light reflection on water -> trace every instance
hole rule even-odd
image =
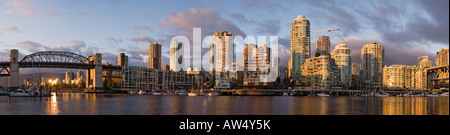
[[[201,96],[197,97],[179,96],[160,96],[116,94],[96,94],[74,93],[58,93],[57,96],[47,97],[16,97],[0,96],[0,115],[105,115],[449,115],[449,97],[344,97],[303,97],[281,96],[223,96],[213,97]]]

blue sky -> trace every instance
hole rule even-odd
[[[340,31],[332,33],[332,50],[336,44],[345,43],[352,49],[353,63],[359,64],[361,46],[367,43],[377,42],[385,46],[385,65],[402,64],[417,65],[417,57],[428,55],[433,62],[436,52],[443,48],[448,48],[449,40],[449,11],[448,0],[399,0],[395,1],[385,0],[374,1],[364,0],[288,0],[284,1],[256,0],[215,1],[209,0],[167,0],[163,1],[135,0],[1,0],[0,4],[0,58],[4,61],[8,59],[10,49],[19,49],[20,57],[39,51],[48,51],[52,50],[69,51],[87,56],[97,52],[102,54],[106,62],[115,64],[115,56],[121,52],[125,52],[129,57],[130,65],[144,66],[147,64],[148,44],[155,41],[162,43],[163,47],[163,64],[169,64],[169,46],[168,41],[175,35],[181,35],[192,36],[192,27],[201,27],[203,37],[215,31],[231,31],[234,35],[279,36],[281,67],[285,67],[289,54],[289,45],[290,23],[299,15],[304,15],[311,21],[311,30],[319,30],[331,27],[340,29]],[[315,37],[329,33],[312,33],[311,46],[313,51]],[[237,47],[237,55],[241,54],[243,47]]]

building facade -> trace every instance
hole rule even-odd
[[[131,67],[123,67],[122,70],[123,75],[122,79],[122,83],[121,85],[122,89],[131,89],[147,91],[173,92],[177,90],[190,90],[193,83],[193,76],[185,72],[181,72],[165,71],[158,69],[154,69],[142,67],[133,66]]]
[[[149,53],[148,58],[149,56],[149,62],[148,60],[149,64],[147,66],[147,68],[154,69],[161,69],[161,44],[160,44],[157,42],[153,42],[153,43],[149,45]]]
[[[326,54],[330,53],[330,38],[327,36],[319,36],[321,37],[316,37],[315,46],[315,53],[319,53],[321,55],[328,55]]]
[[[412,90],[417,88],[416,84],[417,82],[416,73],[421,69],[415,66],[401,65],[392,65],[388,67],[386,65],[383,69],[383,86],[388,89],[399,89],[403,90],[406,89]]]
[[[332,57],[325,55],[320,56],[306,59],[305,63],[302,66],[302,71],[301,75],[302,79],[301,83],[303,83],[303,84],[311,89],[322,90],[327,90],[340,89],[339,74],[339,69],[337,65],[335,64],[335,60],[331,58]]]
[[[267,78],[259,77],[263,75],[268,75],[270,72],[271,66],[273,66],[273,63],[271,61],[271,48],[266,46],[265,44],[260,44],[259,47],[257,45],[253,44],[246,44],[246,46],[243,52],[242,59],[242,64],[244,72],[243,75],[243,86],[245,87],[266,86],[268,86],[267,85],[269,81]]]
[[[337,45],[331,54],[331,56],[335,61],[339,68],[340,72],[339,71],[340,77],[340,81],[342,85],[342,86],[347,88],[351,87],[352,77],[352,62],[351,51],[347,46],[346,44],[340,44],[338,45]]]
[[[418,67],[427,68],[428,68],[432,67],[432,63],[428,58],[428,56],[422,56],[418,58]]]
[[[381,44],[373,43],[368,43],[370,44],[365,44],[361,50],[361,56],[360,75],[359,73],[362,88],[367,90],[370,89],[377,89],[381,88],[382,84],[383,76],[384,54],[384,49],[382,45]]]
[[[209,70],[210,74],[210,78],[211,82],[210,83],[214,85],[214,88],[221,88],[219,89],[231,88],[232,78],[229,77],[229,71],[235,72],[232,70],[237,68],[233,66],[234,58],[234,47],[232,33],[230,32],[225,31],[223,32],[215,32],[213,33],[212,42],[210,46],[210,66]],[[222,83],[227,83],[225,84]]]
[[[352,63],[352,75],[357,75],[357,67],[355,63]]]
[[[290,68],[290,74],[289,76],[297,82],[299,82],[301,77],[301,67],[304,63],[304,61],[308,58],[310,58],[310,24],[309,20],[302,15],[300,15],[291,23],[290,40]]]
[[[182,42],[175,39],[176,40],[172,40],[172,42],[170,44],[170,70],[173,71],[181,71],[184,66],[184,61],[183,52],[184,54],[183,44]]]
[[[119,53],[121,54],[117,55],[117,64],[116,62],[117,66],[122,67],[128,66],[128,57],[129,56],[125,55],[125,53]]]
[[[435,61],[436,67],[442,66],[449,65],[449,49],[447,48],[442,48],[441,51],[440,51],[436,53],[436,57]]]

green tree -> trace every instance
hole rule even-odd
[[[317,51],[315,54],[315,57],[319,57],[320,55],[319,51],[318,53]]]

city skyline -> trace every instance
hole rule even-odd
[[[162,65],[169,64],[169,57],[170,39],[176,34],[185,35],[192,41],[192,32],[194,27],[202,27],[202,36],[205,37],[216,31],[228,31],[240,36],[256,35],[279,36],[280,72],[286,67],[289,51],[290,23],[299,15],[304,15],[311,22],[311,31],[326,29],[330,26],[341,30],[331,33],[331,48],[343,43],[347,45],[352,51],[353,63],[360,63],[360,50],[364,44],[376,42],[384,45],[386,52],[385,65],[400,64],[417,65],[417,59],[421,56],[429,56],[430,61],[435,61],[435,53],[448,45],[448,18],[439,16],[448,16],[448,1],[436,1],[432,3],[421,1],[410,1],[406,3],[397,1],[362,1],[352,2],[353,5],[373,5],[367,6],[344,8],[350,3],[343,1],[282,1],[276,3],[272,1],[232,1],[227,3],[220,1],[192,1],[170,7],[170,3],[160,2],[134,1],[130,2],[118,1],[105,2],[67,1],[49,1],[41,0],[21,1],[8,0],[0,3],[0,18],[7,18],[0,20],[0,57],[2,61],[9,60],[9,49],[19,49],[19,59],[26,55],[40,51],[49,51],[53,50],[74,52],[87,56],[102,52],[104,62],[115,63],[117,54],[124,51],[129,57],[129,65],[146,66],[148,62],[148,45],[154,42],[159,42],[162,46]],[[240,60],[244,46],[236,46],[236,59]],[[311,39],[328,34],[324,33],[311,33]],[[418,9],[425,12],[418,13],[406,9]],[[314,46],[314,40],[310,40],[310,51]],[[246,8],[245,14],[239,12],[241,8]],[[396,4],[412,8],[404,9]],[[70,7],[75,4],[78,8]],[[274,16],[267,16],[263,14],[270,14]],[[301,8],[292,8],[299,5]],[[375,23],[371,20],[380,20]]]

